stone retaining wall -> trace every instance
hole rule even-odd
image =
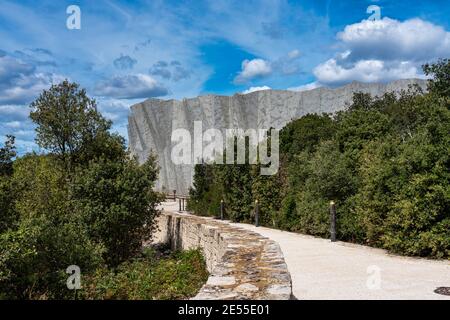
[[[154,242],[167,243],[175,250],[181,250],[201,248],[204,254],[210,275],[207,282],[194,299],[274,299],[279,300],[290,299],[292,292],[291,279],[279,245],[275,242],[256,233],[242,229],[214,219],[163,211],[159,219],[159,230],[155,235]]]

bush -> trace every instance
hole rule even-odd
[[[15,201],[13,190],[11,185],[11,181],[10,177],[6,176],[0,176],[0,233],[4,232],[10,228],[13,228],[16,223],[18,219],[16,214],[14,201]]]
[[[0,254],[0,297],[11,299],[55,299],[68,298],[72,295],[66,286],[67,275],[65,271],[69,265],[78,265],[84,273],[91,272],[102,265],[102,247],[92,242],[88,237],[83,226],[76,219],[58,222],[46,215],[36,217],[23,219],[17,229],[8,231],[0,235],[0,246],[2,250]]]
[[[337,235],[339,239],[385,248],[395,253],[441,258],[450,258],[450,169],[450,137],[449,79],[450,59],[444,59],[435,64],[424,66],[424,73],[435,76],[429,83],[429,92],[425,94],[415,86],[399,94],[389,93],[381,97],[372,97],[368,94],[356,93],[348,109],[337,113],[334,117],[327,115],[307,115],[286,125],[281,131],[281,167],[277,176],[262,177],[257,174],[249,174],[258,166],[238,165],[215,166],[211,178],[203,181],[202,189],[196,192],[196,206],[199,208],[212,201],[217,183],[208,185],[206,181],[220,181],[219,187],[222,191],[230,216],[235,221],[250,222],[255,198],[260,202],[262,224],[323,237],[329,237],[329,201],[334,200],[337,206]]]
[[[107,269],[101,269],[91,276],[83,279],[83,289],[81,294],[84,299],[127,299],[131,300],[178,299],[185,299],[194,296],[205,282],[208,276],[204,259],[199,250],[193,250],[173,253],[166,257],[158,258],[151,249],[147,249],[144,253],[144,257],[128,262],[123,263],[118,267],[116,273]]]
[[[15,211],[14,204],[15,198],[11,183],[11,176],[13,173],[13,159],[16,155],[15,149],[15,138],[12,136],[8,136],[3,148],[2,146],[0,149],[0,233],[1,233],[12,227],[17,221],[17,215]]]
[[[86,168],[80,169],[76,174],[71,189],[75,210],[84,221],[90,238],[106,247],[106,251],[104,256],[107,263],[112,266],[116,266],[139,252],[143,242],[151,240],[152,234],[156,227],[155,220],[159,212],[156,208],[161,199],[160,195],[152,190],[158,171],[155,157],[150,157],[146,163],[141,166],[134,160],[125,159],[118,161],[100,160],[92,163]]]
[[[11,298],[64,298],[69,292],[66,287],[65,279],[67,278],[65,271],[69,265],[78,265],[85,272],[92,271],[102,264],[102,245],[94,243],[88,236],[81,218],[74,213],[68,200],[68,195],[63,172],[59,168],[58,162],[50,156],[29,155],[14,161],[14,173],[11,179],[12,189],[15,196],[15,208],[18,218],[16,224],[8,230],[0,234],[0,246],[2,250],[0,254],[0,296]]]

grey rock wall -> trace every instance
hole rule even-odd
[[[172,145],[171,140],[172,131],[179,128],[188,129],[193,137],[194,121],[202,121],[203,131],[210,128],[220,129],[223,133],[226,128],[257,129],[268,129],[272,127],[280,129],[292,120],[297,119],[309,113],[332,113],[345,109],[352,99],[353,93],[358,92],[370,93],[374,96],[379,96],[387,92],[397,92],[401,90],[407,90],[410,85],[416,84],[425,89],[427,81],[415,79],[395,81],[387,84],[371,84],[355,82],[336,89],[320,88],[302,92],[271,90],[259,91],[244,95],[222,96],[213,95],[201,96],[192,99],[170,100],[150,99],[132,106],[128,124],[129,142],[129,147],[133,155],[137,156],[139,161],[143,163],[152,150],[157,155],[161,170],[156,186],[158,190],[177,190],[177,194],[186,194],[192,183],[193,171],[193,165],[175,165],[171,160]]]
[[[210,275],[207,282],[193,299],[210,300],[224,300],[229,299],[238,300],[245,299],[256,300],[260,299],[281,300],[287,300],[292,298],[292,289],[291,278],[281,250],[277,243],[256,233],[232,226],[226,223],[209,218],[163,211],[158,220],[159,231],[154,235],[154,243],[169,243],[174,250],[184,250],[200,248],[203,252]]]

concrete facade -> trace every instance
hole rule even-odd
[[[289,122],[310,113],[332,113],[345,109],[352,100],[354,92],[361,92],[368,93],[374,96],[380,96],[388,92],[397,92],[408,89],[410,85],[417,85],[425,90],[426,81],[414,79],[395,81],[387,84],[379,83],[363,83],[355,82],[339,88],[319,88],[307,91],[299,92],[280,90],[267,90],[244,94],[237,94],[230,96],[207,95],[190,99],[174,100],[149,99],[141,103],[132,106],[128,122],[129,146],[132,154],[136,156],[141,163],[145,161],[151,152],[156,154],[161,168],[158,180],[156,184],[156,189],[169,191],[176,190],[178,194],[186,194],[192,182],[194,168],[193,164],[175,165],[171,159],[172,146],[176,144],[171,142],[172,132],[177,129],[186,129],[190,134],[192,141],[194,136],[194,121],[202,121],[203,131],[212,128],[220,130],[225,137],[225,129],[267,129],[272,128],[281,129]]]

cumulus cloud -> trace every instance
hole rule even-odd
[[[42,90],[47,89],[51,86],[51,84],[60,82],[64,79],[62,76],[47,72],[39,72],[34,65],[8,55],[4,55],[0,57],[0,105],[13,104],[25,104],[30,102],[37,97]]]
[[[125,124],[128,118],[127,117],[129,113],[129,104],[117,99],[108,99],[106,100],[100,100],[98,104],[99,110],[102,114],[104,116],[108,119],[112,120],[116,124]]]
[[[320,83],[316,82],[312,82],[304,85],[302,85],[295,87],[291,87],[286,90],[292,91],[301,92],[303,91],[306,91],[318,88],[323,86]]]
[[[167,80],[169,80],[172,76],[172,75],[171,71],[167,69],[167,63],[162,61],[158,62],[159,63],[154,64],[152,68],[150,68],[149,72],[150,74],[155,76],[159,76]]]
[[[34,128],[35,126],[29,118],[29,107],[25,105],[0,105],[0,141],[5,136],[9,134],[13,135],[17,138],[16,143],[18,147],[18,151],[22,153],[31,151],[36,146],[34,142]]]
[[[165,61],[159,61],[152,66],[149,71],[149,74],[160,77],[167,80],[171,79],[176,82],[186,79],[190,78],[190,72],[186,69],[182,67],[179,61],[174,60],[169,63]]]
[[[16,50],[11,56],[15,58],[19,59],[24,62],[36,66],[45,66],[56,67],[57,65],[51,51],[46,49],[40,48],[34,48],[32,49]]]
[[[272,63],[272,68],[274,71],[283,75],[290,75],[295,74],[300,72],[300,69],[298,61],[300,57],[301,53],[298,49],[295,49],[291,51],[286,55],[282,56],[273,62]]]
[[[251,87],[248,89],[242,92],[242,94],[246,94],[258,91],[266,90],[270,90],[271,88],[268,86],[258,86],[256,87]]]
[[[404,21],[403,22],[385,17],[380,20],[371,21],[365,20],[359,23],[346,26],[343,32],[338,33],[338,39],[342,41],[350,52],[348,59],[352,61],[357,61],[361,59],[395,60],[422,61],[450,55],[450,33],[440,26],[435,25],[431,23],[417,18]]]
[[[117,76],[107,80],[99,82],[95,89],[95,93],[100,96],[111,97],[122,99],[133,99],[163,96],[168,94],[168,90],[151,77],[144,74],[137,74],[135,75]]]
[[[406,78],[425,78],[421,71],[421,65],[426,62],[435,60],[441,57],[446,57],[450,55],[450,33],[441,27],[420,19],[410,19],[403,22],[385,17],[380,20],[371,21],[365,20],[359,23],[346,26],[344,30],[337,35],[344,50],[331,59],[317,66],[314,70],[314,74],[320,83],[332,85],[340,85],[354,80],[366,82],[383,82]]]
[[[247,59],[242,62],[241,71],[235,79],[234,78],[235,83],[245,83],[255,78],[259,78],[267,76],[272,73],[272,68],[269,62],[263,59],[259,59],[247,60]]]
[[[26,120],[27,120],[29,113],[29,109],[27,106],[19,105],[0,105],[0,116],[1,122],[9,123],[16,122],[22,122]]]
[[[240,73],[234,78],[234,84],[242,84],[250,82],[252,80],[274,75],[292,75],[300,72],[300,68],[298,62],[298,60],[301,54],[298,49],[294,49],[274,60],[265,60],[260,58],[249,60],[247,59],[242,62]]]
[[[190,78],[190,72],[186,69],[180,66],[176,66],[174,71],[173,74],[173,79],[175,82],[186,79]]]
[[[341,67],[334,58],[317,67],[314,72],[316,76],[322,83],[337,84],[343,84],[351,81],[372,82],[383,82],[409,78],[423,78],[424,76],[419,73],[418,67],[410,62],[390,63],[380,60],[362,60],[357,62],[350,68]]]
[[[138,60],[134,59],[128,55],[121,55],[119,58],[115,59],[113,63],[116,68],[122,70],[132,69],[137,62],[137,61]]]

